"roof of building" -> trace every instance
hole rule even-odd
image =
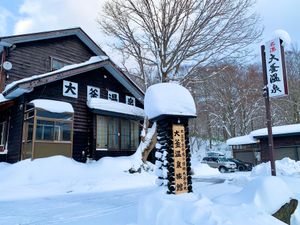
[[[3,46],[6,47],[10,47],[15,44],[22,43],[44,40],[63,37],[76,35],[95,55],[101,55],[103,56],[107,54],[79,27],[75,28],[64,29],[51,31],[33,33],[27,34],[8,36],[0,37],[0,53],[3,48]]]
[[[138,107],[130,105],[123,103],[118,102],[105,99],[97,98],[92,98],[87,102],[87,106],[91,109],[99,110],[103,112],[104,111],[106,111],[110,113],[113,112],[119,114],[130,115],[135,117],[142,118],[144,117],[144,110]]]
[[[124,73],[106,56],[93,56],[88,61],[81,63],[66,66],[60,69],[47,73],[34,75],[30,77],[25,78],[15,81],[11,83],[6,86],[4,91],[2,92],[4,99],[13,99],[22,95],[22,94],[31,92],[36,87],[52,82],[83,73],[100,68],[104,68],[111,73],[113,77],[117,80],[128,90],[140,101],[143,102],[144,92]]]
[[[254,144],[259,142],[259,139],[265,138],[269,135],[268,134],[267,128],[263,128],[261,129],[255,130],[251,132],[250,133],[249,135],[241,136],[228,139],[226,142],[227,145],[241,145]],[[280,137],[289,136],[300,135],[300,124],[290,124],[292,125],[274,126],[272,127],[272,131],[273,137]]]
[[[226,142],[226,144],[231,146],[232,145],[240,145],[255,144],[259,142],[260,141],[254,138],[250,135],[244,135],[246,136],[241,136],[228,139]]]
[[[290,125],[276,126],[272,127],[272,132],[273,136],[279,136],[296,135],[300,135],[300,124],[292,124]],[[255,130],[250,133],[251,136],[257,138],[263,137],[267,137],[268,135],[268,133],[267,128],[263,128],[261,129]]]

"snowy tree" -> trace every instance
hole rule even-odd
[[[145,82],[145,86],[148,86],[149,77],[155,71],[155,75],[160,81],[164,82],[179,76],[184,77],[188,75],[196,68],[210,61],[215,61],[234,54],[235,56],[241,53],[245,53],[245,48],[254,42],[261,35],[262,30],[258,25],[259,19],[253,10],[254,0],[206,0],[202,1],[196,0],[110,0],[105,3],[103,11],[98,20],[103,31],[108,35],[116,38],[115,47],[125,58],[129,58],[137,64],[138,73]]]
[[[260,128],[264,120],[264,103],[262,95],[262,79],[259,67],[254,65],[245,67],[232,63],[228,63],[204,69],[199,69],[197,73],[198,81],[194,79],[187,84],[191,89],[197,102],[198,110],[198,118],[193,123],[192,130],[192,134],[201,138],[212,141],[212,139],[225,140],[230,137],[246,134],[254,129]]]

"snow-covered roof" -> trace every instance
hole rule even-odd
[[[163,115],[170,115],[196,117],[196,109],[194,100],[190,93],[187,89],[180,85],[175,83],[160,83],[151,86],[147,89],[144,102],[145,108],[145,113],[149,119],[156,118]]]
[[[273,136],[276,135],[284,135],[291,134],[300,133],[300,124],[293,124],[289,125],[277,126],[272,127],[272,132]],[[254,137],[259,137],[268,136],[267,128],[263,128],[261,129],[255,130],[250,133],[251,136]]]
[[[49,77],[56,76],[55,79],[51,79],[51,82],[56,80],[90,71],[100,68],[104,68],[129,91],[137,99],[143,103],[144,93],[138,86],[134,81],[133,81],[125,74],[106,56],[93,56],[89,60],[82,63],[75,64],[66,66],[58,70],[25,78],[11,83],[7,85],[5,89],[2,93],[6,99],[13,99],[20,96],[25,93],[33,91],[35,87],[49,83]]]
[[[88,65],[99,62],[109,59],[107,56],[94,56],[89,59],[89,60],[82,63],[74,64],[65,66],[57,70],[42,74],[36,75],[18,80],[11,83],[6,86],[3,92],[4,93],[16,86],[16,85],[27,82],[42,78],[46,77],[59,73],[73,69],[74,69]],[[24,89],[22,90],[18,90],[14,97],[17,97],[23,94],[24,93],[29,92]]]
[[[92,109],[95,109],[109,112],[113,112],[121,114],[130,115],[140,117],[144,117],[144,110],[138,107],[130,105],[123,103],[118,102],[105,99],[97,98],[92,98],[87,102],[87,106]]]
[[[6,99],[1,93],[0,96],[0,103],[7,101],[9,100],[7,99]]]
[[[254,144],[259,142],[259,137],[267,137],[268,133],[267,128],[263,128],[261,129],[255,130],[253,131],[248,135],[237,137],[231,138],[226,141],[227,146],[228,145],[237,145]],[[300,124],[292,124],[290,125],[276,126],[272,127],[272,131],[273,137],[276,136],[282,136],[300,134]]]
[[[39,108],[50,112],[57,113],[74,113],[74,110],[71,104],[66,102],[58,101],[54,100],[42,99],[34,99],[36,100],[32,100],[30,103],[34,105],[35,108]]]
[[[254,144],[259,142],[260,141],[254,138],[250,135],[244,135],[246,136],[241,136],[228,139],[226,142],[227,145],[239,145]]]

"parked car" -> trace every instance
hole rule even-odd
[[[234,162],[237,166],[237,170],[240,171],[251,171],[253,167],[253,164],[251,163],[245,162],[238,159],[232,158],[228,158],[229,161]]]
[[[210,167],[214,168],[218,168],[218,169],[221,173],[228,172],[234,172],[236,170],[237,166],[234,162],[230,161],[226,158],[222,157],[223,158],[217,157],[205,157],[202,159],[202,163],[208,164]]]

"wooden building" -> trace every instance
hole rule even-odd
[[[54,155],[63,155],[71,157],[79,161],[85,161],[86,156],[96,160],[104,156],[110,156],[131,155],[136,149],[139,142],[140,121],[143,117],[143,101],[144,93],[126,74],[121,71],[86,33],[80,28],[69,29],[5,37],[0,37],[1,68],[0,77],[0,161],[13,162],[28,158],[36,158]]]
[[[233,155],[236,158],[249,162],[256,164],[260,162],[266,162],[270,160],[269,158],[268,137],[267,128],[262,128],[264,129],[255,130],[244,136],[232,138],[227,140],[227,145],[231,146]],[[279,126],[275,126],[272,128],[274,147],[274,159],[279,160],[288,157],[299,162],[300,158],[300,124],[293,124],[291,125]]]

